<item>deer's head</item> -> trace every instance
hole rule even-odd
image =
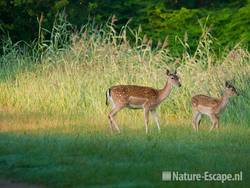
[[[225,84],[225,94],[229,96],[238,96],[239,94],[233,85],[228,82],[230,81],[226,81]]]
[[[171,85],[175,85],[176,86],[181,87],[180,79],[179,78],[177,74],[177,73],[176,69],[175,72],[171,73],[170,72],[167,68],[166,73],[168,77],[168,82],[172,83],[171,84]]]

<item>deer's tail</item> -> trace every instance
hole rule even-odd
[[[109,103],[109,99],[111,95],[111,89],[109,88],[106,92],[106,103],[107,107]]]

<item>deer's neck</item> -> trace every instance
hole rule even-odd
[[[229,100],[229,96],[228,96],[224,94],[221,98],[221,99],[220,103],[218,107],[219,109],[218,108],[219,111],[224,109],[226,106]]]
[[[172,89],[172,84],[167,81],[164,87],[164,88],[159,90],[159,102],[161,102],[166,99],[169,95]]]

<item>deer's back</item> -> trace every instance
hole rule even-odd
[[[209,96],[203,95],[195,95],[197,96],[193,96],[192,99],[192,106],[195,107],[200,107],[215,108],[217,107],[220,101],[218,101],[220,100]]]
[[[158,91],[156,89],[149,87],[140,86],[134,85],[117,85],[119,86],[114,86],[109,89],[111,89],[111,93],[113,97],[119,97],[126,98],[128,99],[129,97],[146,98],[148,99],[157,98],[158,94]]]

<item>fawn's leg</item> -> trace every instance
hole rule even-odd
[[[197,119],[200,113],[199,111],[195,110],[193,112],[192,125],[194,130],[197,131],[198,131],[198,129],[197,126],[198,128],[197,123]]]
[[[219,116],[216,115],[217,119],[216,129],[217,128],[218,130],[219,126]]]
[[[218,121],[219,123],[218,118],[215,114],[213,114],[209,115],[209,116],[212,122],[212,127],[210,129],[210,133],[213,129],[214,128],[218,126]]]
[[[198,132],[198,130],[200,123],[202,114],[200,113],[199,112],[196,118],[196,129]]]

